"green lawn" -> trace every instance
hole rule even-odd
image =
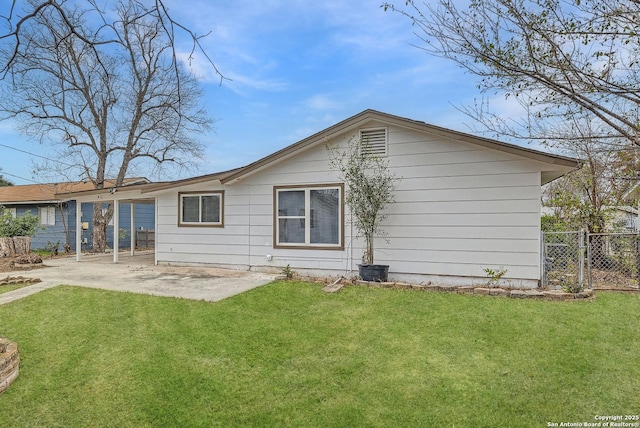
[[[11,291],[21,288],[31,284],[21,283],[16,283],[18,284],[14,284],[0,285],[0,294],[2,294]],[[0,323],[0,327],[1,329],[1,325]]]
[[[546,427],[548,422],[593,422],[596,415],[640,414],[640,294],[599,293],[594,301],[551,302],[360,287],[349,287],[336,294],[323,294],[320,285],[281,281],[215,304],[60,286],[0,307],[0,334],[18,342],[22,358],[20,378],[0,397],[0,414],[6,426],[121,426],[185,426],[450,427]]]

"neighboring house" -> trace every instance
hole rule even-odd
[[[69,244],[71,249],[75,251],[76,211],[76,201],[56,198],[56,193],[73,192],[87,190],[93,187],[91,183],[77,182],[65,182],[61,183],[22,185],[0,187],[0,205],[11,212],[13,216],[21,216],[28,212],[39,217],[41,229],[32,238],[31,249],[40,249],[58,246],[58,251],[63,251],[65,244]],[[146,204],[135,204],[134,213],[137,228],[153,229],[155,221],[154,205]],[[82,249],[89,251],[92,247],[92,238],[91,233],[93,210],[93,204],[83,204],[81,222],[84,226],[82,232]],[[131,215],[130,205],[121,204],[120,208],[121,218],[127,219],[119,228],[127,231],[120,243],[120,248],[129,247],[131,234],[130,223],[127,218]],[[113,246],[113,226],[111,222],[107,230],[107,245]],[[126,180],[128,184],[149,183],[145,178],[134,178]],[[105,186],[107,189],[113,187],[112,182],[108,181]]]
[[[622,233],[634,233],[638,231],[637,226],[638,212],[637,208],[626,206],[613,206],[608,208],[607,231]]]
[[[356,276],[363,253],[363,239],[358,239],[344,203],[344,187],[337,172],[330,169],[327,144],[346,145],[350,138],[363,136],[375,144],[376,155],[386,157],[392,170],[402,178],[395,195],[396,203],[390,206],[384,228],[389,236],[376,240],[376,263],[390,265],[389,279],[420,283],[466,285],[487,282],[484,268],[505,268],[507,282],[516,287],[536,287],[540,278],[540,232],[541,186],[580,166],[577,160],[470,135],[371,110],[367,110],[242,168],[172,182],[144,184],[113,192],[93,191],[64,196],[84,202],[154,198],[157,212],[156,237],[156,262],[162,264],[203,264],[242,269],[277,271],[289,265],[296,273],[323,276]]]

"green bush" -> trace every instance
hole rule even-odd
[[[18,217],[13,217],[9,211],[0,206],[0,237],[31,236],[32,236],[40,229],[38,217],[33,215],[28,211],[23,215]]]

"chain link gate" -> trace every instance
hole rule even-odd
[[[588,280],[590,288],[603,289],[639,290],[640,262],[640,235],[627,233],[608,233],[596,234],[587,234],[588,261]]]
[[[542,263],[543,271],[541,287],[549,289],[562,289],[573,292],[578,291],[583,288],[585,276],[585,234],[580,231],[574,231],[570,232],[542,232]]]

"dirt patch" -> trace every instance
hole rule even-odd
[[[593,269],[591,273],[592,285],[592,289],[611,290],[639,290],[638,280],[621,272]]]

